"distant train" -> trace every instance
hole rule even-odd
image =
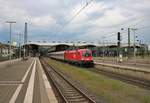
[[[79,49],[75,50],[69,50],[58,52],[53,52],[49,53],[49,56],[52,58],[58,59],[64,61],[71,63],[78,64],[79,65],[83,65],[92,66],[95,64],[93,62],[92,51],[88,49]]]

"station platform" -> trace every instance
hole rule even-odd
[[[44,72],[40,62],[38,58],[30,58],[27,60],[19,60],[7,61],[5,63],[0,62],[0,103],[56,103],[58,102],[50,85]]]
[[[120,63],[118,62],[110,61],[104,60],[106,61],[98,60],[94,60],[94,63],[97,64],[107,66],[113,67],[124,68],[136,70],[147,71],[145,72],[150,72],[150,64],[145,64],[135,63],[137,64],[133,63],[129,63],[125,62]]]

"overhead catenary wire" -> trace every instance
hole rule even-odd
[[[111,35],[108,34],[108,33],[104,35],[108,35],[106,36],[108,37],[105,36],[105,39],[107,39],[117,35],[117,31],[116,33],[110,33]],[[144,18],[140,19],[139,21],[132,25],[129,25],[129,27],[134,26],[134,27],[138,25],[139,24],[144,21]],[[140,30],[150,28],[150,26],[146,26],[138,28]],[[120,34],[125,34],[127,32],[123,32]],[[126,31],[128,30],[123,30]],[[122,25],[123,25],[123,24],[122,23]],[[127,35],[126,34],[126,36],[127,36]],[[102,38],[103,38],[103,37],[102,36]]]
[[[150,29],[150,24],[149,26],[145,26],[138,28],[139,30],[146,29]]]
[[[87,3],[80,9],[78,9],[80,10],[76,12],[75,15],[74,15],[63,25],[61,25],[61,30],[60,28],[56,34],[59,34],[62,30],[63,32],[63,30],[67,25],[68,27],[68,23],[69,25],[83,10],[91,3],[93,3],[91,2],[95,0],[90,0],[89,2],[85,2]],[[136,20],[135,24],[131,25],[128,25],[128,27],[126,24],[128,23],[126,22],[122,24],[117,26],[118,29],[118,26],[125,25],[126,25],[127,26],[125,27],[123,28],[131,27],[139,25],[140,23],[144,21],[144,18],[140,17],[138,17],[138,20]],[[111,33],[113,34],[109,33],[108,35],[108,32],[106,35],[109,37],[104,36],[107,38],[110,38],[117,35],[117,31],[116,33]],[[147,28],[148,27],[144,27],[143,29]],[[106,29],[105,27],[104,29]],[[110,36],[109,34],[111,34]],[[110,28],[110,27],[109,26],[109,28]],[[142,28],[141,27],[141,29],[142,29]],[[125,30],[124,29],[124,31],[125,31]]]
[[[121,28],[120,26],[124,25],[126,25],[126,26],[127,27],[121,27],[123,28],[127,28],[139,25],[140,23],[144,21],[144,18],[142,17],[138,17],[137,20],[138,20],[135,24],[127,25],[125,24],[127,24],[131,22],[126,22],[116,26],[113,26],[116,28],[120,27]],[[110,27],[111,26],[107,27],[104,28],[102,27],[99,29],[108,29],[112,28],[112,26]],[[125,30],[124,29],[124,31],[125,31]],[[108,33],[107,32],[107,34],[108,34]]]
[[[69,24],[82,12],[87,6],[91,4],[94,0],[90,0],[89,2],[85,2],[87,3],[80,9],[78,9],[80,10],[76,12],[75,15],[74,15],[69,19],[71,20],[69,20],[63,25],[62,25],[61,29],[57,32],[56,33],[56,34],[61,32],[67,25],[68,27],[68,23]]]
[[[116,33],[110,33],[110,35],[108,34],[104,34],[108,36],[107,37],[105,36],[101,37],[104,38],[105,37],[107,39],[117,35],[117,31]],[[121,32],[121,34],[125,34],[127,32],[123,31],[125,32]]]
[[[121,26],[126,25],[125,27],[122,27],[122,28],[126,28],[126,27],[134,27],[140,24],[141,23],[145,20],[144,17],[138,17],[138,18],[136,18],[136,22],[134,24],[129,24],[129,23],[132,23],[128,21],[124,21],[123,23],[109,26],[108,27],[106,26],[105,28],[104,26],[99,26],[100,27],[100,29],[121,28]],[[134,18],[130,19],[130,21]],[[135,21],[135,20],[134,21]],[[127,25],[128,24],[128,25]]]
[[[95,0],[89,0],[91,1],[87,2],[86,3],[74,16],[66,23],[66,25],[73,21],[85,8],[90,4],[93,3],[91,2]]]
[[[140,21],[138,21],[134,24],[133,25],[129,25],[129,27],[134,27],[138,25],[144,21],[146,19],[144,17],[140,17],[139,20]]]

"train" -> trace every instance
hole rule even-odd
[[[70,63],[84,66],[94,66],[93,58],[92,53],[93,52],[89,49],[78,49],[74,50],[68,50],[56,52],[52,52],[48,54],[50,57],[56,59]]]

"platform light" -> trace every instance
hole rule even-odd
[[[11,42],[12,30],[12,24],[15,24],[17,22],[15,21],[7,21],[5,22],[10,24],[10,35],[9,48],[9,60],[11,60]]]

